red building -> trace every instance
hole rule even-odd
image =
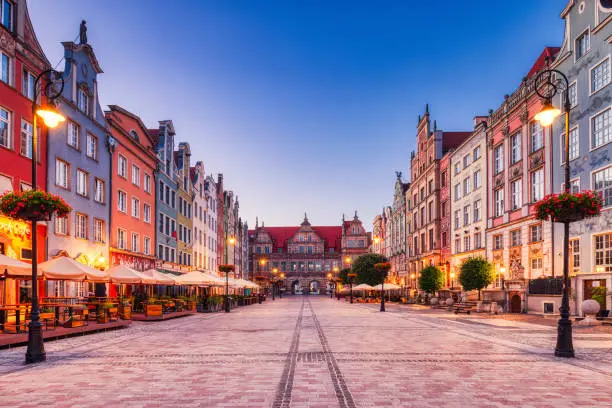
[[[33,125],[32,114],[35,78],[50,65],[42,50],[34,32],[29,16],[25,0],[2,1],[2,15],[7,17],[0,20],[0,194],[9,191],[30,189],[32,184],[31,169],[31,145]],[[32,261],[30,224],[0,216],[0,253],[25,261]],[[31,294],[31,282],[6,279],[3,284],[0,280],[0,303],[13,304],[26,300]],[[46,190],[47,132],[43,123],[38,123],[38,146],[37,189]],[[46,234],[46,225],[39,225],[37,233],[39,242],[37,258],[39,262],[45,260],[45,251],[44,238]],[[40,288],[44,286],[41,281]]]
[[[150,134],[139,117],[116,105],[110,105],[106,117],[112,139],[112,162],[110,166],[111,191],[112,189],[110,236],[110,266],[125,264],[137,270],[147,270],[155,267],[155,241],[156,224],[155,219],[156,187],[154,175],[158,161]]]

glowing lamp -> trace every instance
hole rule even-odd
[[[57,111],[53,106],[49,105],[44,105],[37,107],[36,112],[37,115],[42,118],[46,126],[50,128],[54,128],[57,127],[59,123],[63,122],[67,119]]]
[[[561,114],[561,110],[554,107],[550,101],[546,101],[540,112],[535,115],[534,118],[536,120],[543,126],[548,126],[552,124],[555,119]]]

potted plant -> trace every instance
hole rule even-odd
[[[60,197],[44,191],[36,190],[29,190],[27,191],[16,191],[3,194],[0,198],[0,212],[12,218],[30,221],[34,220],[43,221],[49,221],[53,214],[62,217],[70,213],[71,207]]]
[[[572,222],[579,221],[586,218],[597,216],[600,214],[603,203],[603,199],[599,193],[592,191],[583,191],[578,193],[569,193],[565,192],[558,194],[552,194],[545,197],[535,204],[536,218],[543,220],[548,220],[549,218],[554,222]]]
[[[41,321],[50,320],[54,320],[55,318],[55,313],[53,308],[49,307],[43,307],[40,309],[40,313],[39,317]]]

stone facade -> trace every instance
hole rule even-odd
[[[391,279],[401,280],[405,280],[407,273],[407,255],[406,246],[407,238],[406,230],[407,226],[406,221],[406,193],[410,185],[402,181],[402,172],[396,172],[396,179],[393,200],[393,204],[388,225],[390,232],[390,240],[388,243],[389,255],[388,257],[391,264],[391,268],[389,275]]]
[[[564,43],[552,66],[567,75],[570,85],[570,172],[572,190],[596,190],[602,193],[606,202],[600,217],[570,224],[570,274],[576,276],[572,282],[573,298],[569,301],[580,312],[582,300],[590,298],[594,287],[607,286],[606,309],[612,309],[612,259],[609,255],[612,251],[612,156],[612,127],[611,112],[612,96],[611,73],[612,69],[611,50],[612,10],[609,2],[597,0],[583,1],[569,1],[562,14],[565,21]],[[552,187],[555,192],[561,192],[564,188],[564,144],[565,124],[563,115],[553,123],[552,172]],[[555,224],[554,235],[554,269],[557,276],[561,275],[563,270],[563,224]],[[560,94],[553,102],[555,106],[563,108]]]

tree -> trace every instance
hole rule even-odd
[[[433,266],[429,266],[420,271],[420,276],[418,282],[420,289],[433,295],[444,285],[444,277],[441,271],[437,267]]]
[[[349,268],[345,268],[340,271],[338,276],[341,281],[342,284],[347,284],[349,283],[347,274],[350,273],[351,269]]]
[[[478,299],[481,300],[481,290],[493,282],[492,265],[485,259],[481,257],[476,257],[474,258],[470,258],[461,265],[461,270],[459,278],[459,281],[465,291],[478,290]]]
[[[357,258],[353,264],[352,271],[357,274],[356,283],[360,284],[365,283],[372,286],[375,286],[382,283],[386,277],[386,274],[379,272],[374,266],[375,264],[388,262],[388,260],[380,254],[368,253]]]

